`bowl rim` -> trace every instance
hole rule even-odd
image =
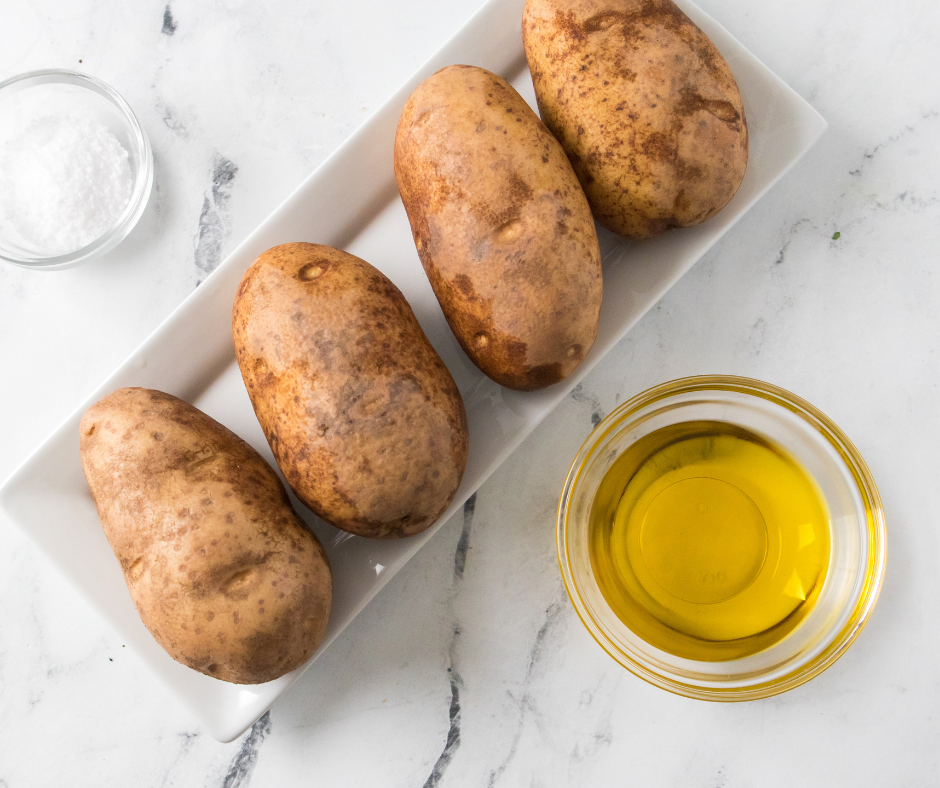
[[[887,552],[887,537],[882,501],[871,472],[858,450],[843,431],[820,410],[805,400],[778,386],[751,378],[728,375],[700,375],[675,379],[647,389],[621,404],[602,420],[582,444],[570,467],[559,502],[556,533],[557,556],[566,591],[577,614],[595,641],[616,661],[635,675],[653,685],[679,695],[695,699],[724,702],[746,701],[770,697],[798,687],[821,673],[837,661],[853,643],[869,620],[883,585]],[[820,651],[812,659],[788,673],[771,680],[727,687],[707,687],[682,681],[665,671],[660,673],[634,660],[608,639],[580,596],[571,566],[567,542],[567,523],[572,493],[593,451],[610,433],[633,413],[661,400],[680,394],[710,390],[729,391],[756,396],[782,406],[801,417],[824,436],[846,464],[865,507],[868,553],[863,589],[845,624],[831,636]]]
[[[106,232],[85,246],[64,254],[24,257],[12,256],[0,248],[0,260],[22,267],[37,270],[54,270],[67,268],[101,255],[111,250],[130,233],[143,213],[152,189],[154,168],[151,144],[143,128],[126,100],[111,85],[96,77],[70,69],[39,69],[15,75],[0,82],[0,94],[14,85],[33,80],[36,85],[55,84],[71,85],[89,90],[111,102],[123,117],[131,133],[131,138],[138,155],[139,165],[133,174],[134,180],[132,194],[122,214]]]

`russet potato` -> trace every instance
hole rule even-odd
[[[203,412],[169,394],[141,388],[122,388],[103,398],[84,414],[80,429],[81,462],[107,538],[121,566],[132,599],[144,624],[169,656],[199,672],[232,683],[253,684],[271,681],[304,664],[313,655],[326,630],[331,602],[331,573],[324,550],[290,505],[287,493],[275,472],[253,448]]]
[[[564,151],[523,99],[504,79],[482,68],[456,65],[444,68],[425,80],[411,95],[401,115],[395,141],[395,173],[419,256],[449,325],[467,355],[488,376],[505,387],[532,391],[558,382],[572,373],[589,351],[596,337],[602,293],[600,253],[591,210]]]
[[[635,239],[648,238],[669,228],[693,226],[715,215],[730,201],[744,177],[748,154],[748,131],[741,96],[728,64],[708,37],[670,0],[526,0],[523,19],[523,41],[542,119],[562,144],[585,191],[597,221],[614,232]]]
[[[237,360],[255,412],[286,480],[301,500],[327,522],[362,537],[393,538],[414,535],[432,525],[448,507],[460,484],[469,448],[465,408],[453,378],[423,332],[405,298],[389,279],[364,260],[330,247],[306,243],[289,243],[267,250],[245,272],[233,306],[233,334]]]

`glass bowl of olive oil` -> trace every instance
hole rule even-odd
[[[686,697],[721,701],[750,700],[774,695],[809,681],[841,656],[863,628],[877,600],[884,574],[886,550],[885,522],[879,492],[865,463],[845,434],[815,407],[784,390],[756,380],[725,376],[685,378],[652,388],[620,406],[598,425],[574,459],[560,502],[557,534],[559,559],[566,588],[578,614],[595,639],[619,663],[648,682]]]

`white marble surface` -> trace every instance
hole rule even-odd
[[[235,786],[326,785],[402,786],[629,785],[653,786],[932,785],[940,783],[940,519],[928,501],[937,479],[940,288],[935,263],[940,242],[940,7],[922,2],[701,0],[700,4],[827,118],[831,129],[813,151],[682,280],[480,490],[473,506],[446,526],[251,732],[233,744],[221,745],[200,731],[15,529],[0,529],[0,786]],[[0,477],[5,477],[340,141],[477,9],[479,0],[205,2],[130,0],[5,0],[0,28],[0,77],[53,65],[84,70],[113,84],[133,105],[152,140],[156,161],[155,193],[135,233],[108,258],[70,271],[41,274],[0,266]],[[554,512],[567,465],[597,417],[648,386],[679,376],[717,372],[759,377],[790,389],[822,408],[854,439],[876,474],[890,527],[888,570],[882,598],[866,631],[836,667],[792,693],[752,704],[715,705],[673,697],[624,672],[592,642],[565,598],[554,553]]]

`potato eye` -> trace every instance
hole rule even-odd
[[[316,279],[324,273],[325,267],[319,263],[308,263],[300,268],[296,277],[302,281],[310,281]]]
[[[131,579],[136,580],[143,574],[144,568],[144,561],[143,557],[139,557],[128,567],[127,574]]]
[[[237,592],[249,585],[254,578],[255,574],[255,568],[251,567],[234,573],[223,585],[223,593],[226,594]]]

